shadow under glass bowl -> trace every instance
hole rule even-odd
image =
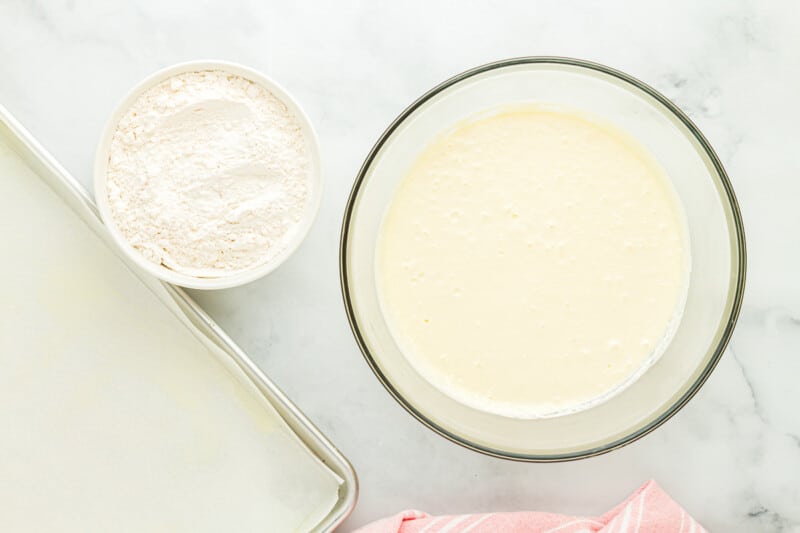
[[[387,128],[369,154],[356,179],[344,214],[340,252],[341,285],[347,314],[356,339],[370,367],[388,391],[407,410],[430,429],[461,445],[492,456],[524,461],[566,461],[598,455],[628,444],[658,427],[678,411],[702,386],[719,360],[732,333],[743,298],[746,263],[744,233],[738,205],[728,177],[714,151],[692,121],[669,100],[645,84],[625,74],[602,65],[574,59],[551,57],[526,57],[495,62],[464,72],[440,84],[413,103]],[[390,333],[379,305],[375,274],[375,247],[383,216],[401,179],[424,147],[459,121],[499,105],[541,101],[585,111],[613,123],[638,139],[666,170],[684,208],[690,236],[692,264],[686,307],[671,343],[657,362],[629,387],[605,402],[586,410],[558,417],[523,420],[480,411],[458,403],[425,380],[404,357]]]

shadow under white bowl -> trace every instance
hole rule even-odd
[[[117,107],[105,126],[96,152],[94,166],[94,188],[95,198],[100,215],[114,240],[125,254],[138,266],[150,274],[164,281],[184,287],[198,289],[220,289],[233,287],[249,283],[270,273],[286,260],[300,245],[310,230],[319,208],[322,190],[322,182],[318,139],[309,119],[299,105],[284,88],[265,75],[255,70],[232,62],[212,60],[204,60],[180,63],[160,70],[144,79],[131,90]],[[305,140],[310,162],[308,181],[309,192],[302,220],[290,230],[290,237],[280,252],[268,261],[246,269],[215,277],[196,277],[178,272],[148,260],[129,243],[115,223],[109,209],[106,185],[110,143],[120,120],[142,93],[160,83],[178,74],[210,70],[222,71],[245,78],[265,88],[284,104],[300,125]]]

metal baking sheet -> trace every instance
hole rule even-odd
[[[35,141],[36,140],[0,105],[0,143],[5,144],[74,211],[113,252],[116,256],[170,311],[190,328],[196,336],[230,367],[239,369],[252,386],[243,388],[263,397],[310,452],[341,480],[336,503],[327,515],[310,530],[317,531],[331,531],[348,516],[355,504],[357,493],[357,481],[355,473],[350,464],[332,444],[264,374],[199,306],[181,289],[159,281],[139,272],[117,251],[100,220],[93,202],[77,181]]]

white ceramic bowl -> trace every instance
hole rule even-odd
[[[309,119],[299,105],[284,88],[265,75],[242,65],[224,61],[209,61],[205,60],[181,63],[162,69],[144,79],[129,92],[117,107],[104,128],[96,153],[94,167],[94,185],[95,199],[101,216],[113,238],[126,255],[144,271],[166,282],[185,287],[199,289],[221,289],[242,285],[255,280],[273,271],[295,251],[308,233],[319,208],[322,190],[318,139]],[[222,276],[205,278],[186,275],[149,261],[130,245],[114,222],[108,206],[106,185],[109,147],[113,135],[122,116],[143,92],[171,77],[182,73],[206,70],[219,70],[243,77],[265,88],[281,101],[296,118],[302,129],[311,163],[308,178],[309,195],[302,220],[294,227],[287,243],[281,252],[270,260],[251,268]]]

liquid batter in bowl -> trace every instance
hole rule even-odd
[[[553,416],[584,409],[607,399],[640,376],[661,354],[678,322],[686,296],[690,263],[688,237],[681,206],[666,174],[642,145],[619,129],[583,113],[548,106],[530,105],[496,110],[460,124],[431,143],[417,159],[400,184],[385,215],[376,252],[376,277],[382,310],[396,342],[413,367],[433,385],[465,405],[504,416],[530,418]]]

